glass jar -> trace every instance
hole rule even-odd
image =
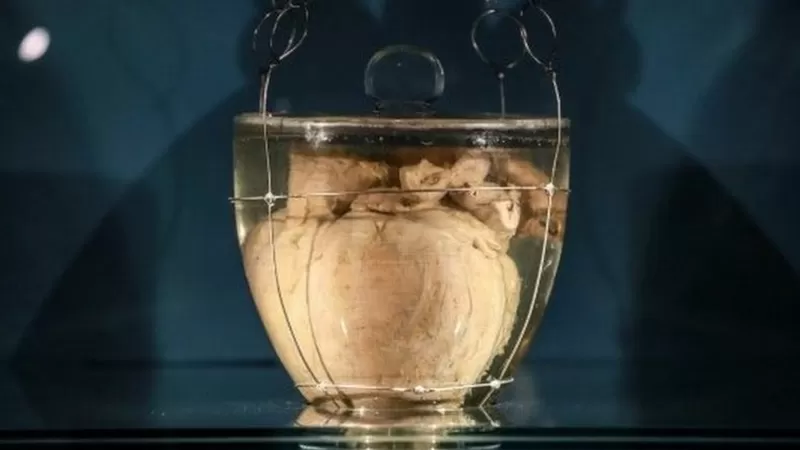
[[[291,117],[251,113],[238,116],[235,125],[235,216],[247,280],[273,348],[303,396],[311,403],[333,402],[344,407],[377,408],[459,407],[486,404],[502,386],[513,381],[514,370],[539,325],[553,285],[564,236],[569,183],[569,123],[567,119],[487,116],[465,118],[364,116],[360,117]]]

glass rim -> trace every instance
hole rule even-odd
[[[290,132],[294,130],[320,130],[329,129],[361,131],[401,130],[408,131],[446,131],[461,132],[480,131],[510,132],[555,130],[559,128],[570,129],[570,119],[547,116],[522,116],[489,114],[457,117],[431,116],[392,117],[388,116],[367,116],[345,115],[338,116],[324,115],[316,116],[266,115],[256,112],[245,112],[235,116],[235,125],[265,126],[274,132]]]

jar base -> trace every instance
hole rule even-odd
[[[411,399],[401,394],[395,395],[379,394],[350,394],[352,395],[318,397],[310,399],[309,405],[317,408],[368,411],[396,412],[400,415],[413,415],[428,411],[429,412],[461,410],[464,406],[464,397],[441,399]]]
[[[306,407],[295,424],[302,427],[333,427],[345,429],[377,431],[382,430],[430,431],[431,426],[442,432],[453,430],[485,429],[498,426],[498,412],[491,409],[481,408],[466,408],[455,403],[443,404],[418,403],[413,405],[405,404],[388,404],[391,408],[379,408],[387,403],[371,403],[371,408],[364,407],[348,408],[339,403],[335,403],[333,398]]]

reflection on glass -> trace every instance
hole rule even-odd
[[[476,436],[477,433],[489,431],[502,425],[498,412],[485,408],[477,408],[466,410],[424,412],[403,410],[384,411],[366,410],[339,410],[308,406],[295,421],[296,426],[315,430],[318,434],[329,438],[330,444],[317,443],[300,447],[321,449],[327,448],[396,449],[419,449],[432,450],[453,448],[464,449],[491,449],[500,448],[500,444]],[[332,434],[325,433],[326,429],[332,430]]]

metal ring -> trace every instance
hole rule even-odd
[[[550,72],[554,71],[555,56],[556,52],[555,44],[558,36],[555,24],[551,16],[541,5],[539,0],[528,0],[520,12],[522,18],[529,9],[536,9],[548,23],[553,39],[553,47],[550,53],[550,58],[546,61],[536,55],[527,38],[525,40],[524,45],[526,53],[534,62],[542,67],[545,71]]]
[[[528,43],[528,34],[525,26],[521,20],[505,11],[494,9],[488,9],[481,14],[473,23],[471,34],[471,40],[473,48],[481,60],[500,74],[504,74],[507,71],[512,69],[525,59],[526,55],[530,52],[530,47]],[[488,58],[481,48],[477,38],[477,33],[483,21],[492,16],[497,14],[501,15],[505,18],[511,19],[516,25],[519,31],[519,35],[523,45],[523,49],[518,57],[505,64],[494,61]]]

